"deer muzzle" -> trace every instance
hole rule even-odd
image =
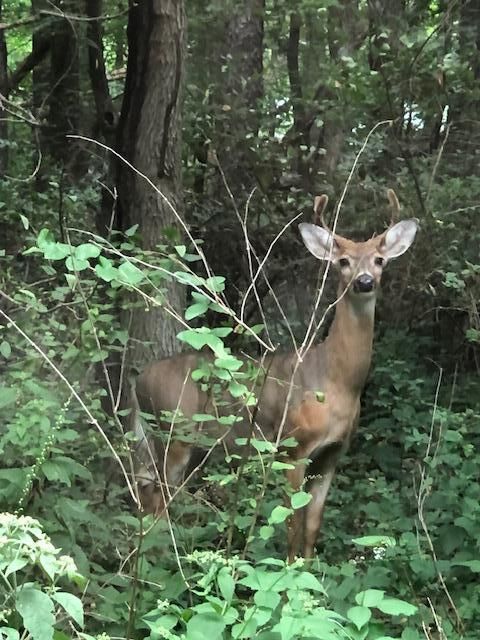
[[[373,277],[369,274],[363,273],[356,278],[353,284],[354,291],[357,293],[367,293],[373,291],[375,286],[375,281]]]

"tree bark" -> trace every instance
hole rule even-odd
[[[118,149],[120,154],[153,182],[177,212],[182,213],[181,174],[181,106],[185,51],[185,13],[183,0],[145,0],[130,7],[127,32],[129,50],[124,98],[119,122]],[[175,225],[176,219],[169,206],[146,182],[123,163],[119,161],[116,181],[118,190],[117,223],[122,230],[138,223],[145,250],[150,250],[163,241],[164,227]],[[131,364],[139,369],[150,360],[170,355],[179,349],[176,336],[179,329],[178,324],[160,308],[134,310],[131,331],[132,341]],[[165,295],[169,305],[179,313],[183,306],[183,291],[177,284],[169,283]]]
[[[103,30],[99,18],[102,14],[102,0],[86,0],[86,12],[89,19],[87,30],[88,56],[89,72],[96,109],[96,124],[94,134],[100,133],[110,146],[114,141],[114,135],[117,122],[117,115],[110,94],[104,59]]]
[[[6,175],[8,160],[8,135],[7,114],[3,107],[3,100],[8,97],[8,78],[7,55],[7,50],[4,30],[0,28],[0,180]],[[2,0],[0,0],[0,23],[2,19]]]
[[[245,0],[235,4],[231,15],[225,24],[225,38],[221,55],[225,76],[218,102],[218,134],[216,146],[217,155],[231,190],[241,209],[256,181],[252,165],[254,160],[256,140],[260,124],[259,103],[263,96],[263,38],[264,0]],[[220,188],[220,199],[225,200],[225,187],[221,183]]]

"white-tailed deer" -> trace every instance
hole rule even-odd
[[[325,501],[339,457],[347,448],[359,417],[361,396],[371,364],[375,303],[383,269],[388,261],[403,254],[413,242],[417,229],[417,220],[411,219],[393,224],[382,234],[364,242],[354,242],[331,232],[323,223],[323,213],[328,200],[326,195],[315,198],[314,209],[323,226],[305,223],[299,225],[304,244],[317,259],[330,261],[338,273],[339,282],[335,316],[328,335],[324,342],[312,345],[298,363],[296,353],[279,353],[272,356],[265,367],[267,371],[252,424],[251,415],[245,410],[243,420],[231,428],[229,442],[233,443],[236,437],[250,434],[273,441],[277,440],[279,426],[283,425],[283,436],[294,436],[298,444],[288,452],[295,468],[286,472],[293,490],[299,490],[305,482],[306,470],[304,460],[310,460],[307,486],[313,498],[303,510],[296,510],[288,526],[288,554],[291,561],[299,552],[307,558],[312,557],[317,536],[321,525]],[[165,508],[166,492],[182,480],[194,448],[193,444],[172,437],[167,444],[156,444],[144,433],[139,414],[139,410],[156,415],[159,428],[168,433],[172,430],[171,421],[165,420],[165,411],[190,417],[197,413],[209,413],[211,399],[190,377],[190,372],[197,368],[198,354],[183,354],[151,363],[138,378],[131,399],[133,425],[140,441],[137,449],[140,467],[136,476],[144,509],[160,514]],[[398,211],[399,205],[394,192],[390,190],[387,195],[393,209]]]

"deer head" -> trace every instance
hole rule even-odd
[[[387,230],[380,235],[363,242],[355,242],[333,233],[324,223],[323,214],[328,202],[328,197],[324,195],[315,197],[314,210],[316,219],[321,222],[322,226],[302,222],[299,226],[303,241],[308,250],[319,260],[330,260],[339,273],[341,290],[346,290],[346,294],[360,300],[370,299],[375,297],[381,278],[382,272],[388,261],[402,255],[413,243],[418,226],[418,221],[413,218],[393,223],[393,218],[400,208],[397,197],[392,190],[388,190],[388,197],[392,210],[392,222]]]

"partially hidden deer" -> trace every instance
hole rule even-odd
[[[348,446],[359,419],[360,398],[371,366],[375,305],[383,269],[388,261],[402,255],[413,243],[418,225],[417,219],[409,219],[391,224],[383,233],[364,242],[355,242],[330,231],[323,221],[323,215],[328,199],[326,195],[315,198],[314,212],[323,225],[300,223],[299,228],[305,247],[319,260],[329,260],[338,274],[338,289],[335,315],[326,340],[310,346],[299,363],[297,353],[275,353],[264,366],[266,373],[255,412],[244,410],[241,422],[236,423],[222,441],[226,447],[233,447],[237,437],[252,436],[278,442],[278,430],[282,427],[284,437],[294,436],[297,445],[287,451],[294,468],[287,471],[287,478],[294,492],[306,486],[312,497],[307,507],[295,511],[288,524],[288,555],[290,562],[299,554],[311,559],[322,521],[325,502],[339,458]],[[211,410],[211,398],[190,378],[190,372],[196,368],[199,353],[179,355],[149,364],[137,379],[131,398],[131,420],[139,441],[137,479],[141,501],[145,510],[160,515],[165,511],[172,488],[182,482],[195,448],[194,443],[175,438],[175,425],[165,417],[165,412],[188,417]],[[140,417],[141,411],[155,415],[158,428],[171,435],[166,446],[145,434]],[[389,189],[388,198],[395,213],[399,208],[397,196]],[[215,438],[221,432],[217,424]]]

